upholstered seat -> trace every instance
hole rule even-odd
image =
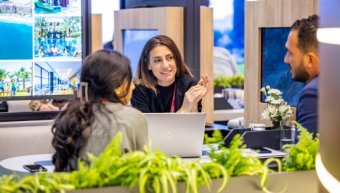
[[[7,158],[18,156],[37,154],[44,154],[53,153],[53,149],[51,144],[52,138],[51,128],[52,124],[52,119],[47,121],[38,121],[16,122],[0,122],[0,161]]]

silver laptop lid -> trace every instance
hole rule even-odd
[[[202,150],[205,127],[205,113],[144,113],[147,119],[148,125],[148,131],[149,139],[151,142],[151,150],[160,150],[169,155],[169,156],[190,157],[198,157],[202,155]]]

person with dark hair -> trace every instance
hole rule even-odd
[[[114,40],[113,39],[109,41],[104,44],[103,45],[103,49],[112,50],[114,50]]]
[[[319,67],[318,44],[316,36],[316,32],[319,25],[319,18],[316,14],[296,21],[292,25],[286,44],[287,51],[284,60],[290,66],[292,79],[298,81],[307,83],[306,84],[303,89],[297,105],[297,121],[315,135],[318,131],[318,112],[317,108],[318,92],[318,81]]]
[[[168,37],[164,35],[158,35],[147,41],[142,51],[134,81],[136,88],[134,89],[131,101],[132,106],[146,113],[155,112],[194,112],[201,111],[201,99],[206,95],[208,88],[208,77],[202,75],[200,80],[198,83],[193,77],[188,67],[184,62],[180,53],[175,43]]]
[[[99,50],[86,57],[81,70],[80,85],[78,91],[78,98],[71,102],[66,109],[58,115],[52,128],[53,137],[52,144],[55,150],[52,161],[55,166],[55,171],[71,171],[77,169],[77,162],[79,158],[85,161],[88,161],[85,153],[89,152],[97,156],[104,150],[106,146],[117,132],[121,131],[124,137],[123,142],[123,151],[141,150],[145,144],[148,144],[147,129],[147,124],[145,116],[139,111],[131,107],[124,105],[130,100],[125,97],[130,96],[131,88],[130,90],[132,75],[129,59],[118,52],[106,50]]]
[[[8,112],[8,106],[7,101],[0,101],[0,112]]]

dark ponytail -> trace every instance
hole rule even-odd
[[[52,127],[52,132],[54,136],[52,141],[52,145],[56,151],[54,155],[52,160],[55,167],[55,171],[71,171],[77,169],[77,163],[79,155],[80,149],[84,146],[85,142],[89,136],[85,131],[87,127],[88,129],[93,121],[93,117],[92,106],[89,102],[81,102],[78,100],[74,100],[68,107],[68,108],[57,117],[56,121]]]

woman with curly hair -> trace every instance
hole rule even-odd
[[[66,110],[60,113],[52,127],[53,138],[52,145],[56,151],[53,156],[53,163],[55,166],[55,171],[71,171],[77,169],[77,162],[78,158],[88,161],[85,153],[89,152],[95,155],[99,155],[117,132],[121,131],[124,137],[123,142],[123,147],[124,151],[139,150],[143,148],[143,145],[148,143],[147,132],[147,124],[145,116],[139,111],[131,107],[125,106],[131,95],[131,81],[132,77],[130,63],[129,59],[116,51],[99,50],[86,58],[82,67],[80,81],[80,86],[78,92],[78,98],[70,102]]]

